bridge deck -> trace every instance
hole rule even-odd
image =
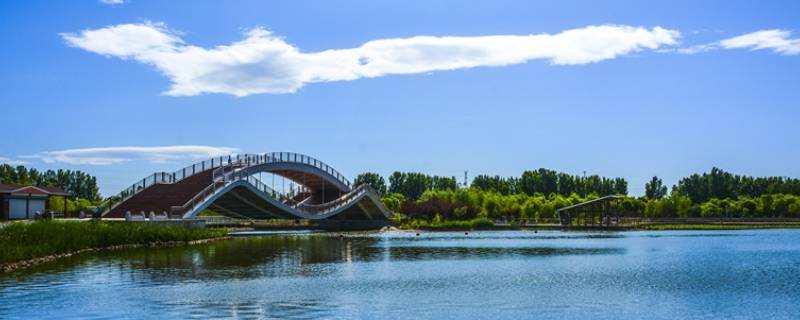
[[[290,219],[304,218],[309,219],[382,220],[389,220],[390,214],[380,202],[379,197],[369,188],[352,189],[349,182],[333,169],[308,156],[300,156],[301,162],[281,162],[264,155],[256,155],[218,166],[203,166],[204,170],[198,172],[194,170],[182,180],[170,179],[170,173],[151,184],[144,184],[103,215],[109,218],[123,218],[127,213],[152,212],[159,213],[166,212],[173,216],[193,216],[207,208],[220,214],[236,218],[267,219],[277,218]],[[282,176],[303,186],[309,192],[287,196],[275,193],[274,189],[254,177],[254,173],[267,172]]]

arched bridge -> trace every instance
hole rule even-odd
[[[102,217],[117,218],[125,217],[126,213],[153,212],[159,214],[166,212],[170,217],[188,219],[196,217],[202,210],[209,209],[223,215],[241,218],[261,219],[276,218],[321,220],[325,219],[352,220],[390,221],[390,212],[381,204],[379,195],[367,185],[355,187],[340,173],[326,164],[309,156],[296,153],[279,152],[275,153],[235,155],[217,158],[197,163],[174,172],[158,172],[141,180],[114,197]],[[285,180],[290,181],[291,189],[278,191],[274,181],[276,177],[281,180],[280,184],[285,186]],[[258,178],[263,173],[271,174],[270,185]]]

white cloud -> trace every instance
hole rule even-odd
[[[681,54],[688,54],[688,55],[706,52],[712,51],[717,49],[717,46],[714,44],[704,44],[702,45],[696,45],[688,47],[682,48],[673,49],[668,52],[675,52]]]
[[[725,49],[741,49],[762,50],[767,49],[780,54],[789,55],[795,55],[800,54],[800,38],[796,39],[790,39],[791,33],[790,31],[775,29],[769,30],[762,30],[745,34],[738,36],[711,43],[697,45],[681,48],[660,49],[659,52],[668,53],[693,54]]]
[[[76,165],[107,165],[116,164],[129,161],[140,160],[156,163],[162,163],[174,160],[190,158],[193,159],[204,159],[237,153],[239,149],[226,147],[199,146],[187,145],[179,145],[175,146],[139,147],[134,146],[87,148],[42,152],[38,154],[23,157],[40,159],[46,163],[64,163]]]
[[[7,164],[13,166],[22,165],[26,165],[29,163],[26,161],[22,160],[12,159],[0,156],[0,164]]]
[[[111,5],[121,5],[127,2],[127,0],[99,0],[99,2],[104,4]]]
[[[524,63],[531,60],[545,60],[556,65],[578,65],[598,62],[641,51],[676,44],[680,32],[657,27],[651,29],[619,25],[600,25],[568,30],[555,34],[505,35],[466,37],[442,36],[419,36],[408,38],[380,39],[367,42],[358,48],[336,49],[306,53],[265,29],[257,28],[246,32],[244,40],[207,49],[185,43],[177,33],[168,29],[163,23],[121,24],[93,30],[61,34],[69,45],[106,56],[135,60],[153,66],[173,82],[166,95],[188,96],[206,93],[221,93],[242,96],[263,93],[279,94],[292,93],[309,83],[353,80],[395,74],[410,74],[486,66],[502,66]]]
[[[748,48],[752,50],[760,50],[767,49],[780,54],[789,55],[795,55],[800,54],[800,38],[790,39],[792,32],[785,30],[773,29],[771,30],[762,30],[723,40],[718,43],[719,46],[726,49],[733,49]]]

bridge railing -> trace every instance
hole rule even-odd
[[[275,153],[251,154],[240,154],[217,157],[190,165],[173,172],[157,172],[138,181],[118,194],[109,198],[100,205],[108,212],[121,203],[148,188],[154,185],[175,183],[210,169],[217,169],[213,172],[214,182],[221,177],[224,181],[227,174],[234,172],[236,167],[246,167],[266,163],[289,162],[306,164],[317,168],[327,173],[350,188],[352,184],[346,177],[325,163],[312,157],[302,154],[290,152],[273,152]]]
[[[247,176],[243,177],[240,177],[240,180],[244,180],[249,183],[255,187],[260,191],[269,195],[273,198],[287,205],[287,206],[294,207],[298,202],[290,197],[271,188],[262,182],[258,179],[252,176]]]
[[[332,201],[320,204],[299,204],[296,208],[299,210],[310,213],[319,214],[324,214],[338,209],[350,203],[352,199],[356,198],[362,194],[370,190],[368,185],[362,185],[342,196]]]
[[[114,196],[110,197],[103,203],[99,206],[105,208],[109,211],[115,206],[121,203],[144,190],[154,185],[161,184],[169,184],[178,182],[201,172],[211,169],[222,167],[232,163],[232,156],[225,156],[214,158],[193,164],[170,173],[171,172],[157,172],[150,175],[135,183]]]
[[[210,197],[216,193],[218,189],[223,188],[226,184],[225,182],[215,181],[210,185],[208,186],[194,196],[184,204],[179,206],[172,206],[170,209],[170,216],[181,216],[185,213],[189,211],[193,210],[198,206],[202,204],[206,199]]]
[[[255,154],[248,154],[238,155],[230,159],[230,166],[224,166],[214,171],[213,175],[215,180],[223,179],[221,180],[229,179],[227,175],[234,173],[237,168],[246,168],[257,165],[272,163],[297,163],[304,164],[315,167],[323,171],[349,188],[352,186],[351,182],[343,175],[325,163],[309,156],[297,153],[287,152],[275,152],[277,153]]]
[[[237,171],[234,167],[228,168],[223,167],[214,172],[220,172],[218,181],[227,182],[232,182],[240,180],[246,180],[258,186],[264,185],[263,187],[259,187],[261,191],[271,194],[273,198],[280,199],[285,202],[287,201],[298,202],[292,198],[298,194],[311,192],[311,190],[304,186],[300,186],[295,190],[293,186],[290,193],[286,194],[275,190],[254,177],[248,172],[245,170]]]
[[[340,208],[348,204],[353,199],[370,190],[368,185],[363,185],[334,200],[320,204],[308,204],[304,201],[298,202],[293,199],[289,198],[274,190],[253,176],[248,176],[243,178],[245,180],[260,191],[265,193],[295,209],[306,213],[317,214],[324,214]]]
[[[234,171],[226,176],[226,180],[216,181],[195,196],[182,206],[173,206],[170,211],[172,216],[182,215],[195,210],[220,190],[233,183],[239,181],[245,181],[254,187],[260,192],[276,200],[293,209],[311,214],[324,214],[338,209],[350,203],[353,199],[370,190],[369,185],[362,185],[342,196],[332,201],[321,204],[305,204],[307,199],[298,202],[290,197],[271,188],[253,176]]]
[[[275,153],[271,153],[270,156],[274,162],[290,162],[306,164],[317,168],[325,172],[340,181],[348,187],[352,187],[350,181],[343,175],[325,163],[309,156],[297,153],[289,152],[277,152]]]
[[[180,206],[175,206],[171,207],[170,211],[172,215],[181,215],[194,210],[212,196],[217,193],[217,191],[232,183],[240,180],[244,180],[256,186],[259,190],[284,203],[290,203],[294,201],[292,198],[277,191],[260,182],[257,178],[236,171],[232,171],[225,174],[224,179],[216,180],[210,185],[205,188],[194,196],[184,204]]]

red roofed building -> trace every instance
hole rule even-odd
[[[52,196],[63,196],[68,197],[70,195],[61,189],[54,187],[46,187],[28,186],[12,184],[0,184],[0,220],[28,219],[33,218],[37,212],[44,213],[48,210],[48,199]]]

